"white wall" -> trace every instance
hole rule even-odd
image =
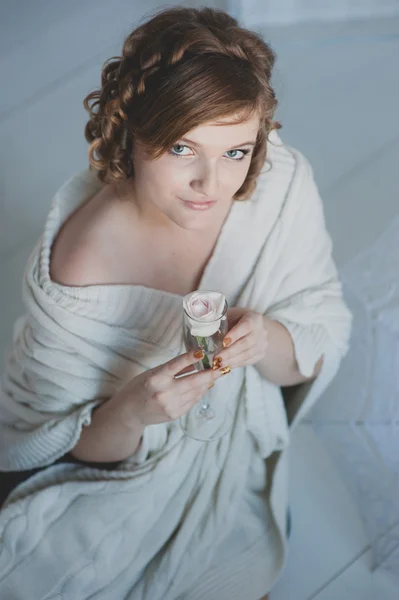
[[[261,24],[269,25],[276,24],[291,24],[309,21],[318,21],[341,20],[361,18],[366,18],[399,14],[399,5],[398,0],[228,0],[229,12],[240,19],[247,26],[255,26]]]

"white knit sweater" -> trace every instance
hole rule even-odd
[[[102,285],[69,288],[52,282],[49,272],[50,248],[65,218],[101,186],[94,173],[87,169],[68,180],[57,192],[42,235],[27,264],[23,285],[26,312],[16,324],[13,343],[2,379],[0,410],[0,470],[20,470],[50,465],[14,490],[0,513],[0,597],[22,599],[130,598],[134,600],[171,600],[179,598],[210,600],[256,600],[270,589],[281,572],[286,556],[285,521],[287,505],[287,450],[290,430],[306,413],[333,378],[348,347],[351,316],[342,299],[341,288],[331,256],[331,241],[324,225],[323,208],[308,163],[301,153],[283,144],[275,131],[267,148],[272,170],[265,167],[251,200],[234,203],[198,289],[223,291],[230,306],[246,306],[283,323],[292,335],[300,372],[310,377],[320,356],[324,355],[323,369],[314,382],[300,385],[287,407],[280,389],[263,378],[254,366],[237,369],[217,382],[218,392],[228,397],[236,417],[232,432],[216,443],[201,443],[184,436],[177,423],[147,426],[137,452],[111,472],[82,466],[52,463],[77,444],[82,427],[90,423],[92,409],[109,398],[132,377],[183,352],[181,333],[182,299],[180,295],[137,285]],[[49,568],[49,551],[56,557]]]

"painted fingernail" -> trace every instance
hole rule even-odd
[[[213,361],[213,367],[212,365],[213,370],[216,370],[220,368],[221,366],[223,361],[221,357],[215,357]]]
[[[196,359],[203,359],[205,355],[203,351],[204,350],[198,350],[193,353],[195,354],[193,354]]]
[[[223,347],[226,347],[230,345],[232,341],[231,338],[228,337],[223,340]]]
[[[227,367],[221,368],[219,369],[222,374],[223,375],[227,374],[231,372],[231,370],[230,366],[225,366]]]

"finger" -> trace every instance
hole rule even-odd
[[[253,364],[261,360],[264,354],[260,352],[256,351],[254,347],[249,349],[231,357],[227,360],[223,362],[221,368],[228,366],[232,369]]]
[[[205,370],[194,373],[196,374],[190,375],[173,381],[174,390],[177,394],[182,395],[192,392],[192,390],[198,390],[204,388],[206,391],[215,380],[220,378],[222,374],[211,369],[205,369]]]
[[[193,369],[193,365],[190,365],[181,371],[175,374],[175,378],[177,378],[184,375],[193,374],[197,372],[197,369],[194,367]]]
[[[191,351],[185,353],[177,356],[163,364],[163,366],[168,374],[172,377],[179,373],[188,367],[194,368],[194,364],[201,360],[200,355],[201,350],[195,352]]]
[[[192,372],[193,374],[198,373],[194,365],[200,360],[198,351],[193,352],[189,352],[179,355],[151,370],[147,375],[147,383],[149,390],[153,392],[158,391],[162,392],[168,389],[173,381],[179,380],[176,375],[183,378],[194,376],[187,374]],[[183,375],[180,374],[183,370]]]
[[[229,342],[228,345],[229,346],[248,335],[253,331],[253,326],[251,320],[244,315],[226,334],[223,341],[223,346],[226,347],[225,342]]]
[[[182,391],[179,395],[179,401],[181,405],[192,402],[194,403],[207,393],[210,388],[214,386],[214,384],[212,381],[209,385],[207,381],[206,383],[199,386],[194,387],[188,390]]]
[[[204,397],[208,390],[207,386],[205,389],[193,396],[192,393],[183,394],[180,398],[179,413],[184,414],[187,412]]]
[[[233,328],[240,319],[242,318],[243,314],[243,309],[240,307],[233,307],[227,310],[227,318],[229,329],[229,330]]]
[[[216,355],[221,357],[225,356],[227,360],[229,355],[243,352],[257,345],[257,338],[255,332],[251,331],[251,332],[240,338],[228,345],[227,349],[226,349]]]
[[[249,350],[253,350],[256,346],[257,342],[255,334],[253,332],[240,339],[226,349],[220,352],[214,356],[214,361],[220,359],[222,360],[218,362],[223,366],[228,365],[232,366],[232,363],[241,355]]]
[[[196,405],[201,399],[200,397],[194,398],[194,400],[191,396],[190,399],[186,402],[185,403],[180,405],[179,408],[179,416],[183,416],[184,415]]]
[[[213,384],[208,385],[208,381],[199,385],[191,386],[183,391],[179,390],[178,392],[174,391],[173,401],[169,403],[166,412],[172,420],[175,420],[192,408],[207,392],[209,388],[213,386]]]

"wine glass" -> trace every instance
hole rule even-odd
[[[233,414],[228,405],[228,398],[221,397],[220,388],[218,394],[218,384],[216,381],[214,386],[184,415],[180,419],[180,425],[185,433],[191,438],[202,441],[211,441],[219,439],[230,431],[233,421]],[[197,371],[212,368],[214,358],[223,348],[223,340],[228,330],[227,313],[228,305],[226,299],[222,316],[214,320],[220,322],[217,331],[210,336],[205,337],[193,335],[191,331],[192,323],[195,319],[187,314],[185,308],[183,315],[183,340],[186,350],[192,352],[202,349],[205,357],[194,364]]]

